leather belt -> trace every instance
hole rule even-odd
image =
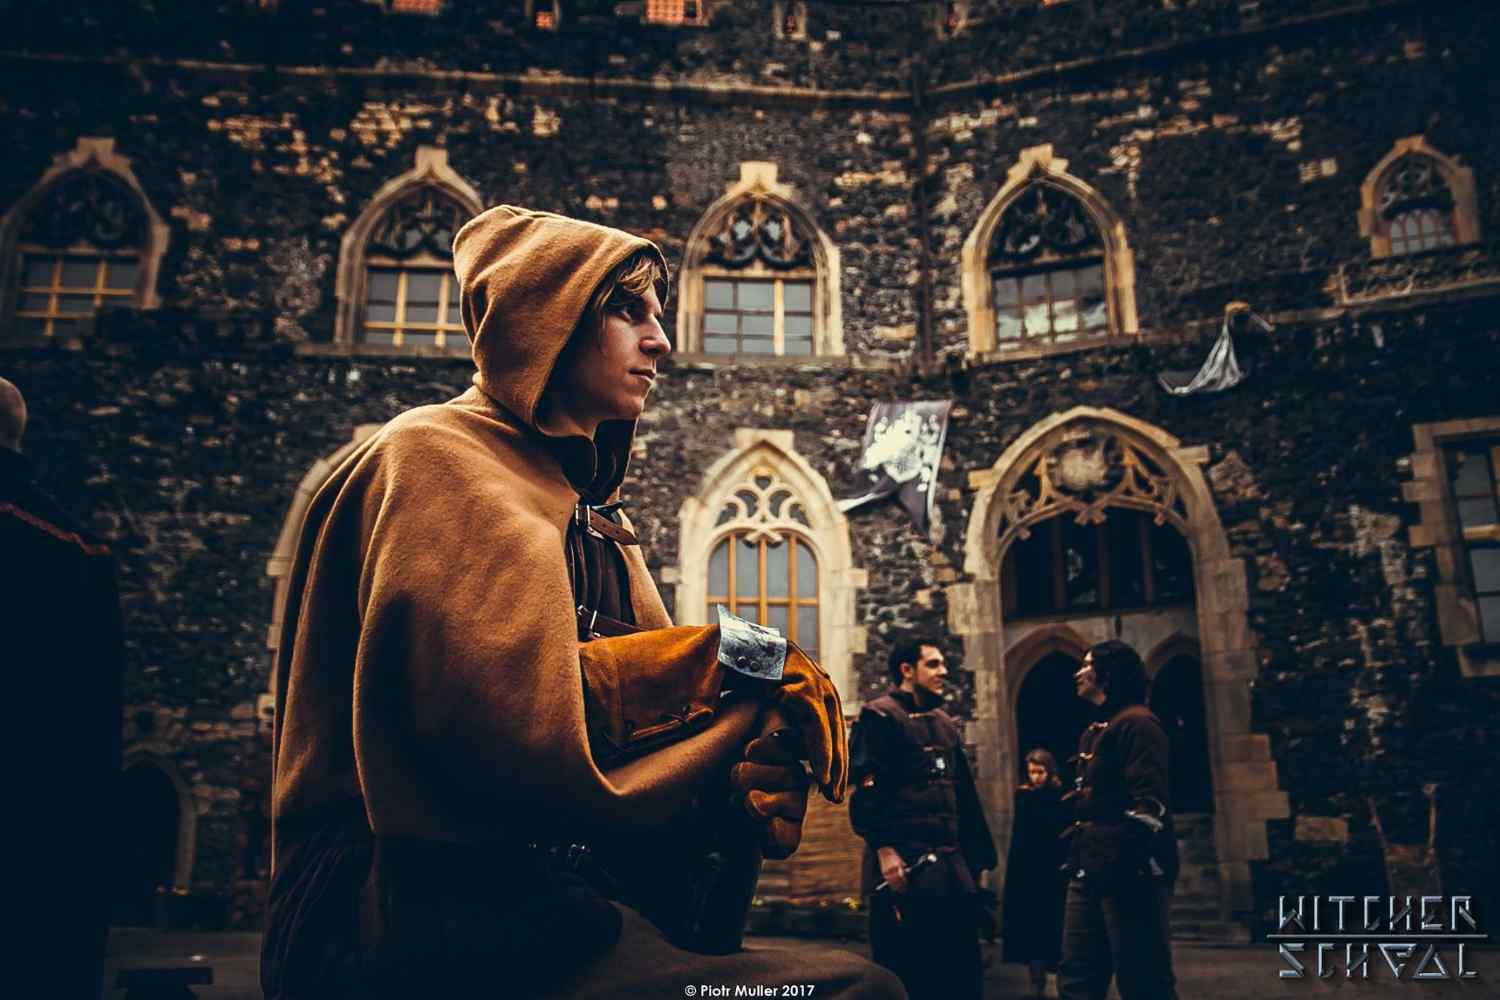
[[[619,508],[620,504],[613,504],[597,507],[586,504],[581,501],[575,506],[574,519],[576,524],[596,537],[606,538],[622,545],[639,545],[638,539],[632,532],[601,514],[599,510],[612,511]]]
[[[615,637],[634,634],[644,630],[638,626],[627,623],[579,604],[576,609],[579,639],[585,641],[602,637]]]

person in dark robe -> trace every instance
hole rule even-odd
[[[112,854],[106,829],[118,789],[124,649],[111,549],[40,488],[21,446],[27,422],[26,402],[14,384],[0,377],[0,634],[0,656],[16,711],[5,729],[8,760],[34,762],[14,770],[7,786],[13,809],[11,843],[15,851],[6,897],[15,918],[10,945],[45,986],[46,996],[98,997],[107,935]]]
[[[1069,823],[1055,757],[1045,749],[1035,748],[1025,755],[1027,783],[1017,788],[1013,814],[1013,827],[1007,860],[1002,909],[1003,961],[1028,965],[1031,996],[1045,997],[1048,973],[1056,973],[1061,951],[1062,920],[1066,878],[1062,870],[1066,855],[1060,836]]]

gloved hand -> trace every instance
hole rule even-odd
[[[781,684],[773,690],[772,703],[780,708],[795,727],[801,738],[807,761],[823,795],[831,802],[840,803],[846,794],[849,774],[849,753],[840,698],[829,676],[794,643],[789,642]]]
[[[790,856],[799,845],[810,785],[802,760],[805,755],[800,738],[781,712],[772,707],[765,715],[758,735],[746,748],[744,758],[730,770],[730,785],[736,798],[741,799],[746,813],[763,824],[762,851],[767,858],[780,859]]]

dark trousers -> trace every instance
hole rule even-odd
[[[1060,1000],[1105,1000],[1112,976],[1116,979],[1120,1000],[1177,1000],[1169,937],[1167,884],[1162,880],[1144,880],[1107,895],[1096,890],[1087,879],[1075,878],[1069,882],[1066,899],[1059,984]]]
[[[870,932],[873,960],[898,975],[912,1000],[951,998],[958,1000],[977,1000],[981,995],[981,962],[974,902],[968,897],[909,897],[886,891],[872,896]]]

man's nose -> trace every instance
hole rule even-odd
[[[651,330],[640,343],[640,350],[653,359],[667,356],[672,350],[672,343],[658,321],[654,319],[651,322]]]

